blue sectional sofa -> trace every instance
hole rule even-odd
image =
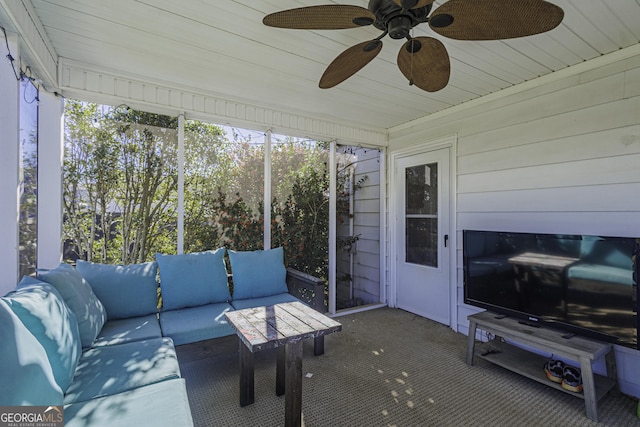
[[[324,284],[320,280],[284,267],[282,248],[251,252],[228,251],[233,275],[228,273],[224,259],[225,248],[215,251],[178,255],[157,255],[154,262],[122,266],[100,264],[78,261],[76,268],[63,264],[52,270],[39,272],[36,278],[25,276],[15,290],[0,298],[0,395],[0,406],[64,406],[65,426],[187,426],[193,424],[184,380],[181,376],[175,346],[235,334],[224,318],[224,313],[235,309],[302,300],[322,310],[324,306]]]

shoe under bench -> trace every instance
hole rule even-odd
[[[469,326],[466,361],[471,367],[475,355],[495,364],[564,392],[585,400],[586,416],[592,420],[598,422],[597,402],[616,386],[617,370],[612,344],[599,341],[572,334],[553,328],[529,324],[513,318],[486,311],[468,316]],[[581,393],[572,392],[549,380],[544,371],[544,364],[549,358],[510,344],[509,342],[516,342],[530,348],[553,354],[553,358],[562,358],[578,362],[582,373],[583,389]],[[603,356],[605,357],[606,369],[606,376],[593,374],[592,363]],[[476,344],[476,334],[478,328],[494,336],[490,341]]]

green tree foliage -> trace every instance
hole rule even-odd
[[[156,252],[176,253],[178,191],[177,118],[121,108],[112,108],[67,99],[65,109],[64,220],[63,237],[69,250],[66,256],[106,263],[129,263],[153,260]],[[220,127],[196,121],[185,121],[184,206],[185,252],[208,250],[223,246],[237,250],[263,249],[264,211],[263,199],[264,145],[250,141],[229,141]],[[284,245],[287,264],[311,274],[327,278],[328,240],[328,182],[326,145],[287,138],[272,145],[272,246]]]
[[[297,269],[324,279],[328,278],[328,233],[329,203],[327,195],[329,186],[328,174],[326,170],[301,169],[295,177],[291,193],[287,198],[284,204],[280,205],[274,199],[273,210],[276,219],[272,222],[273,232],[273,242],[275,246],[284,246],[288,264]]]
[[[177,188],[176,135],[177,120],[163,116],[126,109],[108,109],[97,105],[68,100],[66,104],[65,136],[64,197],[65,221],[64,236],[75,252],[75,256],[106,263],[129,263],[146,261],[153,258],[156,251],[166,251],[175,248],[175,212]]]

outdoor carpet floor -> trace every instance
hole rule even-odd
[[[600,422],[596,423],[586,418],[583,400],[536,382],[477,358],[471,367],[465,364],[466,337],[445,326],[398,309],[382,308],[335,318],[343,324],[343,331],[325,337],[325,355],[313,357],[313,340],[305,341],[303,367],[303,421],[306,426],[594,426],[640,426],[640,421],[636,417],[637,400],[624,395],[608,393],[598,404]],[[178,348],[182,374],[186,381],[195,426],[282,426],[284,421],[284,396],[275,396],[275,370],[276,352],[271,350],[255,353],[255,403],[245,407],[239,406],[238,339],[234,336]]]

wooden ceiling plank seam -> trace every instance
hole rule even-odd
[[[538,36],[539,41],[536,45],[542,45],[545,53],[560,65],[557,69],[566,67],[572,64],[581,62],[583,59],[578,55],[569,49],[563,44],[558,41],[553,32],[548,32]]]
[[[598,51],[585,42],[585,41],[564,25],[559,25],[553,32],[547,33],[549,37],[554,40],[557,44],[562,46],[565,50],[571,53],[575,57],[579,58],[579,60],[575,60],[574,63],[591,59],[600,55]]]
[[[512,85],[522,82],[522,77],[511,71],[514,63],[506,60],[492,51],[483,46],[478,43],[460,42],[446,46],[451,55],[449,56],[461,62],[467,63],[471,66],[477,67],[484,71],[493,75],[497,78]],[[482,64],[480,65],[472,65],[474,64]]]
[[[640,2],[637,0],[635,5],[630,2],[625,2],[623,6],[625,7],[624,10],[617,9],[613,10],[608,4],[609,9],[633,36],[636,43],[640,41],[640,29],[637,24],[640,20]]]
[[[599,1],[589,0],[581,3],[583,8],[587,2],[590,9],[590,16],[597,18],[596,22],[599,28],[617,47],[622,46],[628,46],[638,42],[637,36],[630,31],[620,18],[613,13],[607,2]],[[621,3],[629,5],[631,3],[622,1]]]
[[[539,70],[538,75],[544,75],[562,68],[566,67],[567,63],[553,56],[549,51],[546,44],[542,48],[540,45],[536,44],[525,38],[521,39],[517,39],[509,42],[517,46],[517,49],[529,58],[533,62],[538,65]]]
[[[213,44],[193,43],[192,40],[204,39],[201,35],[193,35],[185,36],[179,42],[190,48],[198,46],[204,50],[209,54],[213,53],[218,54],[218,51],[212,50],[215,45]],[[141,30],[139,24],[132,25],[127,26],[129,29],[134,32],[142,31],[142,33],[146,33],[160,37],[166,37],[161,35],[155,34],[147,30]],[[128,35],[123,35],[121,38],[121,42],[124,46],[128,46],[132,36]],[[91,28],[95,28],[100,26],[95,22],[93,22],[87,25]],[[119,25],[123,24],[120,22],[115,22],[115,18],[111,21]],[[106,19],[102,16],[96,18],[97,20]],[[252,48],[257,52],[259,51],[259,47]],[[250,65],[257,65],[257,62],[251,62]],[[219,45],[226,45],[229,43],[219,43]],[[69,20],[77,22],[80,20],[74,19]],[[224,56],[227,56],[226,53],[220,53]],[[68,26],[64,24],[64,28],[68,28]],[[251,54],[246,56],[251,58]],[[89,15],[92,16],[96,15]]]
[[[612,40],[608,38],[606,34],[600,30],[597,22],[593,22],[584,12],[584,0],[579,0],[574,2],[574,0],[564,0],[568,3],[562,6],[565,12],[563,24],[572,30],[575,34],[579,34],[583,40],[595,49],[602,55],[613,51],[619,48]]]
[[[518,83],[535,78],[538,75],[529,66],[530,59],[513,47],[503,41],[492,41],[490,42],[473,42],[478,44],[482,43],[481,47],[492,55],[499,59],[499,64],[507,69],[511,73],[520,77]]]
[[[509,83],[466,63],[453,60],[451,67],[452,67],[452,74],[451,79],[455,81],[459,81],[459,85],[476,94],[482,96],[495,91],[500,90],[510,85]]]
[[[179,54],[183,49],[179,47],[175,47],[174,52],[168,51],[170,46],[165,46],[164,50],[163,55],[171,58]],[[76,38],[84,43],[92,39],[89,37],[85,37],[82,32],[75,34]],[[139,54],[143,56],[148,54],[148,50],[143,46],[139,46]],[[291,69],[291,67],[286,67],[284,68],[271,70],[271,71],[281,73],[286,73],[286,71]],[[91,48],[97,52],[100,52],[99,42]],[[203,53],[199,52],[195,52],[191,55],[187,55],[190,57],[198,57]],[[305,73],[291,76],[300,78],[300,77],[304,78],[308,75]],[[222,56],[223,60],[229,61],[232,58]],[[59,30],[50,29],[51,32],[55,32]],[[250,64],[250,66],[257,66],[260,64]],[[63,52],[62,55],[65,56],[68,52]],[[309,82],[314,82],[310,77]],[[294,67],[293,69],[297,69],[300,67]],[[119,47],[116,44],[115,48]]]

